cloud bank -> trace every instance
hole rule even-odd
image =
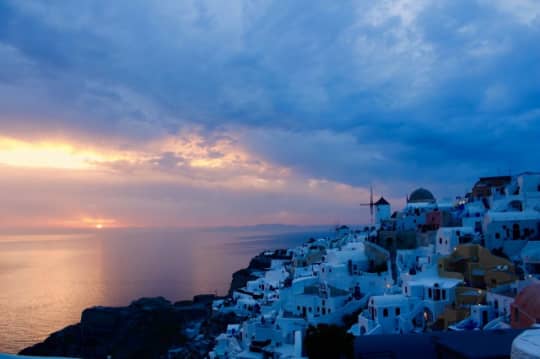
[[[421,185],[432,189],[440,197],[462,194],[479,175],[538,170],[540,147],[540,4],[535,0],[503,1],[428,0],[344,1],[337,3],[321,1],[280,2],[265,0],[227,1],[49,1],[6,1],[0,3],[0,135],[0,161],[12,208],[6,215],[10,222],[22,221],[20,215],[35,212],[29,222],[50,223],[70,221],[75,207],[78,218],[115,218],[119,223],[172,225],[274,222],[301,223],[366,221],[367,213],[356,205],[367,199],[369,184],[397,204],[413,189]],[[76,160],[85,168],[51,166]],[[22,175],[44,178],[39,184]],[[50,154],[45,162],[35,153]]]

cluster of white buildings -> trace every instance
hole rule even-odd
[[[231,311],[247,319],[241,324],[229,325],[227,331],[219,336],[211,358],[302,358],[304,334],[309,325],[328,324],[345,325],[344,318],[354,316],[354,324],[347,330],[354,335],[392,334],[422,332],[429,330],[472,330],[525,327],[540,319],[540,311],[519,305],[521,293],[539,285],[536,278],[540,276],[540,173],[524,173],[519,175],[481,178],[466,195],[448,203],[438,203],[429,190],[420,188],[411,193],[402,211],[392,213],[390,204],[383,198],[374,203],[375,227],[355,231],[344,226],[337,228],[335,237],[311,240],[300,247],[289,249],[286,256],[273,259],[269,268],[240,290],[235,291],[231,299],[214,302],[214,310],[222,312]]]

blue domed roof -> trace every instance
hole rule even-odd
[[[436,202],[436,200],[432,193],[428,190],[424,188],[418,188],[411,193],[408,199],[408,203],[432,203]]]

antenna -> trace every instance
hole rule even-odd
[[[370,210],[370,227],[374,226],[373,225],[374,206],[373,193],[373,187],[371,183],[370,188],[370,202],[368,203],[361,203],[360,206],[369,206]],[[371,231],[371,228],[370,229]]]

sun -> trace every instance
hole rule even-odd
[[[95,225],[95,228],[98,229],[102,229],[103,228],[103,224],[99,223]]]

